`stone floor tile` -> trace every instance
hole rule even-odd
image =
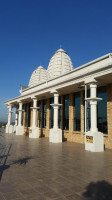
[[[23,198],[21,194],[18,192],[12,191],[14,192],[9,192],[4,194],[5,199],[7,200],[18,199],[22,199]]]
[[[101,196],[109,193],[111,200],[112,198],[112,160],[111,158],[112,150],[106,150],[102,153],[94,153],[88,152],[84,150],[84,145],[70,142],[65,142],[61,144],[50,144],[48,138],[30,139],[27,137],[21,136],[17,136],[13,134],[3,134],[3,145],[0,146],[0,200],[51,200],[49,199],[62,200],[76,199],[78,200],[91,199],[90,194],[92,194],[97,199],[98,195],[97,188]],[[7,161],[5,164],[5,159],[7,156]],[[10,151],[8,154],[8,149]],[[102,192],[105,191],[105,193]]]
[[[0,195],[0,200],[6,200],[3,194],[1,192]]]
[[[66,196],[66,199],[69,200],[86,200],[84,197],[76,194],[74,194]]]
[[[56,199],[57,197],[60,198],[62,196],[60,194],[53,191],[52,192],[48,192],[44,193],[44,197],[47,199]]]

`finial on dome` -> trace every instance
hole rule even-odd
[[[68,53],[61,48],[62,46],[60,44],[60,49],[59,49],[54,53],[63,52],[66,54]]]
[[[62,45],[60,43],[60,49],[62,49]]]

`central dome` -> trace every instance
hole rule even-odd
[[[62,49],[59,49],[59,51],[58,49],[52,57],[49,63],[47,71],[49,79],[50,78],[51,79],[52,78],[56,78],[54,77],[60,76],[69,72],[73,70],[73,66],[70,58],[67,54],[67,52]]]

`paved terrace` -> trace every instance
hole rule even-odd
[[[61,144],[50,144],[47,138],[34,139],[30,139],[24,136],[16,136],[12,134],[6,134],[1,132],[4,137],[1,137],[0,154],[0,200],[66,200],[101,200],[112,200],[112,150],[107,150],[103,153],[94,153],[88,152],[84,150],[84,145],[74,143],[70,142],[65,142]]]

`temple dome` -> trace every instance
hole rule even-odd
[[[73,66],[70,58],[67,54],[67,52],[62,49],[59,49],[59,51],[58,49],[52,57],[49,63],[47,71],[49,79],[50,78],[51,79],[52,78],[56,78],[54,77],[60,76],[69,72],[73,70]]]
[[[31,76],[29,83],[29,87],[32,87],[42,82],[47,81],[47,73],[45,69],[41,66],[40,66],[35,70],[34,70]]]

